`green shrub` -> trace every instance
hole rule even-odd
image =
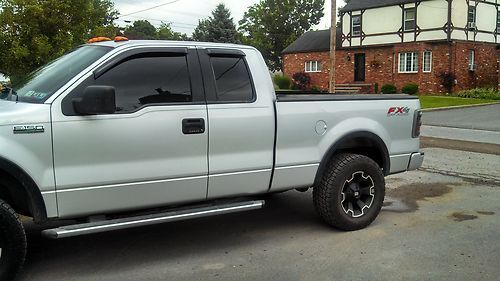
[[[391,84],[386,84],[381,87],[381,93],[384,94],[395,94],[397,93],[397,89],[395,85]]]
[[[417,84],[413,83],[407,83],[409,84],[405,84],[402,89],[402,93],[410,95],[414,95],[418,93],[419,89],[419,86]]]
[[[318,93],[326,93],[326,91],[321,88],[317,86],[312,86],[310,90],[311,92]]]
[[[293,82],[298,89],[304,91],[308,89],[309,89],[311,78],[309,74],[304,72],[298,72],[300,73],[296,73],[291,77],[293,78]]]
[[[278,87],[278,89],[286,90],[290,90],[292,86],[292,81],[289,77],[282,75],[278,75],[280,74],[273,76],[273,80],[274,84]]]
[[[473,89],[461,91],[455,94],[455,96],[465,98],[487,99],[494,100],[500,100],[500,91],[496,89],[492,88],[475,88],[477,89]]]
[[[379,93],[379,85],[380,84],[376,83],[374,85],[374,93],[377,94]]]

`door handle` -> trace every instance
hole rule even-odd
[[[205,120],[202,118],[191,118],[189,119],[183,119],[182,122],[182,128],[183,134],[189,135],[192,134],[203,134],[205,131]]]

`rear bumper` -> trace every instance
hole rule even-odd
[[[423,163],[424,159],[424,152],[419,152],[417,153],[413,153],[410,158],[409,164],[407,170],[408,171],[415,170],[421,167]]]

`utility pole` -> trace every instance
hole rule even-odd
[[[330,60],[329,83],[329,92],[331,93],[335,93],[335,77],[336,55],[336,17],[337,13],[336,8],[336,0],[331,0],[331,28],[330,33],[331,31],[330,50]]]

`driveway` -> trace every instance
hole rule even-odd
[[[323,224],[315,214],[310,193],[289,192],[270,197],[265,208],[261,210],[100,234],[57,240],[41,238],[36,226],[28,225],[29,252],[26,265],[20,280],[75,280],[98,281],[158,280],[312,280],[496,280],[500,274],[500,240],[498,233],[500,226],[500,156],[436,148],[425,148],[426,160],[422,170],[387,177],[387,196],[383,210],[375,222],[364,230],[353,232],[339,232]]]
[[[433,126],[480,130],[495,131],[500,132],[500,104],[494,104],[494,105],[474,107],[459,109],[455,109],[425,112],[423,116],[423,124]]]

